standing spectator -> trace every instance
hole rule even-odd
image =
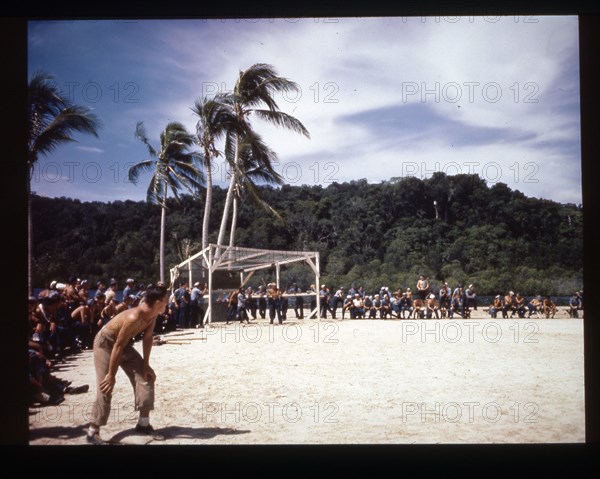
[[[276,316],[279,324],[283,324],[283,316],[281,306],[281,291],[277,287],[275,283],[269,283],[267,291],[267,305],[269,312],[270,324],[273,324]]]
[[[289,290],[288,289],[288,294],[294,295],[294,312],[297,319],[303,319],[304,300],[303,296],[299,296],[299,294],[302,294],[302,290],[298,287],[296,283],[293,283]]]
[[[131,295],[136,295],[135,286],[135,280],[129,277],[126,281],[126,286],[123,291],[123,296],[124,298]]]
[[[326,320],[327,316],[327,310],[334,316],[333,312],[330,306],[330,289],[324,284],[322,284],[319,293],[321,317]]]
[[[462,285],[458,285],[455,289],[452,296],[451,301],[450,318],[452,318],[454,313],[458,313],[463,319],[465,316],[465,302],[464,291]]]
[[[389,299],[391,304],[391,294],[389,290],[389,287],[385,286],[382,286],[379,293],[382,300],[382,301],[387,297],[388,301]]]
[[[342,285],[335,293],[332,298],[331,303],[333,315],[332,313],[332,316],[334,320],[336,317],[337,309],[339,306],[343,306],[344,302],[345,292],[344,288]]]
[[[354,296],[358,291],[354,284],[352,284],[349,289],[346,295],[346,297],[350,297],[351,300],[352,298],[353,300]]]
[[[200,290],[201,285],[198,281],[194,285],[190,295],[190,325],[192,328],[196,327],[202,323],[202,319],[199,314],[200,308],[199,302],[201,301],[202,295],[201,288]]]
[[[109,286],[106,291],[105,296],[105,300],[108,304],[113,298],[116,298],[117,288],[117,282],[113,277],[109,282]]]
[[[237,318],[242,324],[245,320],[247,325],[249,323],[247,311],[247,297],[243,287],[240,287],[238,291],[237,298]]]
[[[416,285],[417,294],[420,299],[424,301],[426,300],[429,290],[429,285],[428,281],[423,275],[419,275],[419,278]]]
[[[185,281],[180,281],[180,288],[176,292],[176,300],[178,307],[178,323],[180,328],[185,329],[189,328],[190,324],[190,300],[191,296]]]

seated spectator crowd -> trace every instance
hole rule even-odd
[[[470,318],[471,311],[478,309],[478,296],[474,284],[458,285],[453,291],[445,281],[439,288],[432,288],[427,279],[420,275],[414,290],[400,288],[392,292],[386,285],[374,294],[367,294],[362,286],[349,288],[339,287],[335,292],[324,283],[318,291],[320,318],[380,319],[441,318]],[[288,311],[293,308],[296,319],[304,319],[305,307],[309,308],[309,317],[316,317],[316,285],[311,285],[306,291],[294,284],[287,288],[278,288],[274,282],[257,287],[241,287],[236,290],[220,293],[216,301],[227,304],[226,324],[234,321],[247,322],[268,317],[271,323],[281,324],[287,319]],[[518,292],[509,291],[505,296],[497,295],[485,311],[495,318],[501,313],[503,318],[520,317],[555,318],[557,307],[550,297],[535,296],[528,300]],[[186,282],[181,282],[179,288],[172,293],[170,304],[170,315],[175,318],[174,323],[181,328],[204,327],[202,298],[207,292],[207,285],[196,283],[190,294]],[[583,290],[573,294],[568,311],[570,316],[576,318],[583,309]]]
[[[55,405],[64,400],[64,394],[77,394],[89,390],[89,385],[74,387],[52,374],[53,367],[60,363],[65,363],[68,356],[75,355],[86,349],[92,349],[96,333],[117,314],[138,304],[144,293],[145,285],[135,283],[134,279],[127,279],[122,300],[117,299],[117,280],[111,279],[108,283],[108,288],[102,280],[96,284],[95,292],[93,296],[88,292],[90,286],[87,280],[70,277],[63,283],[53,281],[50,286],[28,300],[28,339],[29,363],[30,404]],[[167,315],[160,315],[156,323],[156,330],[163,331],[167,328]]]

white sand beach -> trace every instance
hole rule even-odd
[[[162,338],[183,342],[153,346],[150,362],[157,375],[155,409],[150,416],[152,425],[167,437],[165,441],[153,441],[134,433],[138,413],[133,410],[133,391],[124,373],[119,371],[113,398],[113,414],[101,432],[102,438],[124,444],[198,445],[255,444],[367,444],[584,443],[585,432],[583,319],[569,319],[563,307],[553,319],[490,319],[480,308],[470,319],[416,320],[288,320],[282,325],[269,325],[267,320],[259,320],[247,325],[214,323],[209,330],[192,329],[168,334]],[[57,367],[53,374],[76,385],[90,384],[88,393],[67,396],[59,406],[31,407],[29,413],[30,445],[83,445],[95,394],[96,383],[91,351],[84,351]]]

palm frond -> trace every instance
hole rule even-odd
[[[277,210],[271,206],[261,197],[260,192],[255,184],[251,182],[244,182],[244,190],[248,193],[247,197],[253,204],[276,217],[278,219],[285,222],[285,217],[284,219],[283,213]]]
[[[42,121],[38,126],[38,132],[29,131],[33,135],[30,139],[30,149],[38,153],[45,155],[55,150],[59,145],[69,142],[76,142],[72,135],[77,132],[86,133],[98,137],[97,129],[101,126],[100,120],[86,108],[78,106],[71,106],[62,110],[48,123]]]
[[[135,138],[139,139],[146,147],[151,157],[157,157],[157,152],[154,147],[150,144],[147,133],[146,129],[142,121],[139,121],[136,125],[135,134]]]
[[[310,138],[310,134],[303,124],[296,118],[284,112],[258,109],[253,111],[258,117],[275,125],[281,127],[292,130],[293,131],[302,134],[308,138]]]
[[[128,173],[128,180],[134,184],[136,184],[139,179],[140,174],[142,174],[151,171],[156,164],[156,160],[144,160],[133,165],[129,168]]]

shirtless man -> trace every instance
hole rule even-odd
[[[94,361],[97,379],[97,394],[95,406],[92,410],[93,418],[86,436],[87,442],[93,444],[107,444],[99,437],[100,427],[106,425],[111,411],[111,400],[119,365],[129,378],[134,388],[135,409],[139,411],[139,420],[135,430],[139,433],[151,436],[154,440],[164,440],[162,436],[156,433],[149,423],[149,413],[154,407],[154,384],[156,375],[148,363],[153,342],[153,331],[157,315],[164,310],[168,300],[167,289],[163,286],[151,286],[147,288],[143,298],[138,306],[122,312],[111,319],[98,333],[94,341]],[[133,338],[143,332],[142,342],[143,358],[134,347]]]
[[[425,301],[428,295],[429,289],[429,285],[428,281],[423,275],[419,275],[419,278],[416,286],[417,290],[418,297],[423,301]]]

